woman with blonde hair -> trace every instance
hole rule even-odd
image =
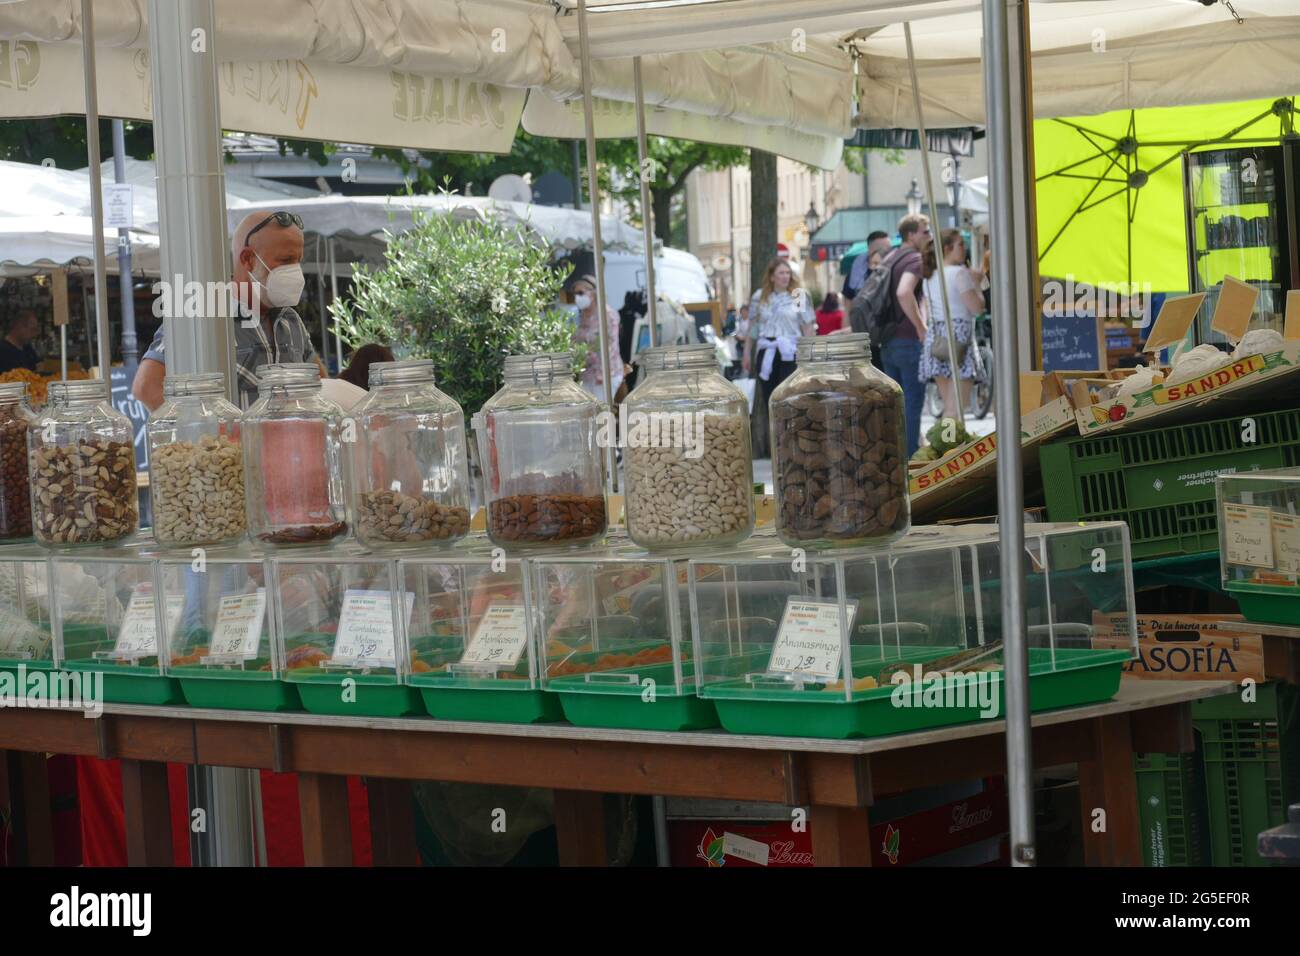
[[[801,286],[788,262],[776,257],[767,266],[761,288],[755,291],[750,303],[750,332],[742,362],[743,370],[749,374],[753,367],[753,359],[758,358],[759,367],[757,375],[764,405],[778,385],[794,371],[797,338],[815,334],[816,322],[809,295]]]

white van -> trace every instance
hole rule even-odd
[[[698,258],[684,250],[661,247],[654,260],[657,293],[680,304],[710,301],[713,297],[712,290],[703,266]],[[627,291],[644,290],[646,286],[645,259],[643,254],[637,253],[606,251],[604,255],[606,296],[608,305],[616,311],[622,308]]]

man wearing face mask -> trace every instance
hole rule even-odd
[[[263,365],[275,363],[316,362],[325,378],[325,369],[295,308],[306,284],[301,265],[304,249],[302,221],[296,214],[257,212],[242,219],[232,238],[232,276],[238,301],[235,305],[236,318],[211,320],[232,322],[236,353],[236,374],[242,406],[247,409],[257,398],[257,370]],[[152,411],[163,403],[163,381],[166,373],[164,333],[161,326],[139,365],[132,387],[133,395]]]

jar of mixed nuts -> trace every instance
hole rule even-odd
[[[743,392],[723,377],[712,345],[671,345],[651,350],[642,366],[654,372],[641,381],[625,401],[624,444],[627,530],[634,543],[651,550],[726,546],[748,538],[754,526],[752,461],[748,404]]]
[[[26,404],[26,382],[0,383],[0,540],[11,541],[30,538],[32,534],[32,514],[28,457],[28,428],[36,416]]]
[[[240,440],[241,411],[225,398],[225,381],[221,372],[185,375],[167,375],[164,381],[164,404],[152,414],[147,429],[150,454],[150,481],[156,542],[165,547],[221,544],[241,540],[246,532],[244,463]]]
[[[904,534],[910,526],[902,388],[871,365],[869,336],[863,333],[801,338],[798,343],[796,371],[772,393],[769,405],[773,468],[777,502],[777,533],[791,546],[818,548],[885,542]]]
[[[266,364],[258,372],[259,399],[243,414],[242,443],[244,456],[248,530],[255,540],[267,546],[279,547],[325,543],[346,534],[344,483],[342,472],[343,413],[338,405],[322,397],[319,367],[313,363]]]
[[[505,385],[485,403],[476,419],[488,514],[488,534],[492,541],[508,549],[587,543],[605,534],[607,521],[600,453],[597,442],[602,406],[574,382],[572,357],[564,352],[529,356],[508,356],[505,362]]]
[[[133,428],[129,419],[111,406],[109,384],[101,379],[50,383],[46,409],[28,429],[33,537],[41,544],[56,547],[122,542],[137,531],[139,515]]]
[[[458,404],[434,385],[434,367],[430,359],[374,363],[369,367],[369,393],[352,411],[356,441],[347,447],[353,454],[351,501],[352,523],[358,539],[371,548],[407,548],[426,544],[447,545],[465,536],[469,531],[470,501],[463,412]]]

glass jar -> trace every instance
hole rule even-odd
[[[221,373],[167,375],[164,381],[164,404],[151,415],[147,428],[155,540],[163,547],[210,545],[239,541],[246,533],[245,477],[240,434],[242,412],[225,398],[225,379]]]
[[[796,370],[772,394],[769,405],[773,470],[777,502],[776,532],[790,546],[821,548],[886,542],[906,532],[910,525],[903,392],[898,384],[871,365],[869,336],[861,333],[799,338]]]
[[[346,534],[341,445],[343,412],[340,407],[322,396],[319,368],[315,363],[268,364],[259,369],[257,401],[244,413],[243,436],[248,530],[256,541],[274,547],[319,544]]]
[[[753,475],[748,402],[743,393],[722,376],[713,345],[672,345],[653,350],[644,366],[652,371],[625,400],[624,453],[627,531],[633,542],[649,550],[676,549],[702,545],[714,548],[740,542],[752,533],[755,519],[752,493]]]
[[[28,456],[28,430],[36,416],[26,403],[26,383],[22,382],[0,383],[0,541],[11,541],[30,538],[32,534],[32,513]]]
[[[50,383],[47,407],[28,430],[33,535],[40,544],[56,547],[119,542],[133,535],[138,527],[139,513],[133,427],[129,419],[110,405],[109,383],[99,379]]]
[[[469,531],[470,501],[463,412],[458,404],[434,385],[434,365],[430,359],[374,363],[369,368],[369,394],[351,411],[357,437],[351,448],[353,454],[351,512],[356,537],[365,545],[375,548],[413,547],[429,542],[448,545],[465,536]]]
[[[485,403],[476,420],[488,515],[488,534],[493,542],[507,548],[571,545],[592,541],[605,533],[607,522],[600,454],[597,442],[602,406],[573,380],[572,356],[563,352],[528,356],[508,356],[505,362],[505,385]]]

